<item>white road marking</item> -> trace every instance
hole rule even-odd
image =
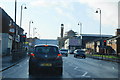
[[[79,67],[75,67],[74,70],[75,70]]]
[[[115,69],[113,66],[112,69]]]
[[[88,72],[86,72],[81,76],[86,76]]]

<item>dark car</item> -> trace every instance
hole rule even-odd
[[[75,57],[78,58],[76,57],[86,58],[85,51],[80,49],[78,49],[74,51],[74,57]]]
[[[68,54],[68,50],[66,49],[60,49],[60,53],[61,53],[63,57],[65,55],[67,58]]]
[[[62,75],[63,69],[63,63],[61,55],[59,52],[59,50],[57,46],[55,45],[36,45],[34,48],[34,52],[32,53],[31,54],[29,61],[29,73],[30,75],[35,74],[40,72],[44,72],[44,69],[46,71],[47,69],[49,73],[49,70],[54,71],[55,71],[56,74],[61,75]]]

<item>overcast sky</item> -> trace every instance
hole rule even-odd
[[[61,24],[64,24],[64,33],[69,30],[71,29],[75,31],[76,32],[80,33],[80,26],[78,26],[78,22],[81,22],[82,24],[82,33],[85,34],[99,34],[100,32],[100,14],[94,12],[99,8],[101,9],[102,13],[101,12],[102,17],[101,22],[102,20],[102,34],[113,35],[115,35],[115,32],[118,27],[118,1],[120,0],[17,0],[17,22],[18,26],[20,23],[20,15],[21,7],[19,7],[23,4],[26,4],[27,10],[23,9],[22,27],[25,31],[25,32],[29,33],[29,21],[33,20],[32,21],[35,23],[31,24],[31,37],[33,34],[33,28],[38,28],[34,31],[38,32],[34,35],[41,38],[42,39],[58,39],[56,38],[60,36],[60,30]],[[14,21],[14,4],[15,0],[1,0],[0,5],[11,17]]]

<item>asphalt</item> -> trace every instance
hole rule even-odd
[[[52,78],[50,77],[55,78],[68,78],[73,79],[71,78],[85,79],[100,78],[109,79],[107,80],[119,78],[119,66],[120,64],[115,62],[104,61],[102,60],[98,60],[90,58],[83,59],[79,58],[74,58],[73,55],[69,55],[68,57],[63,57],[63,63],[64,61],[63,69],[64,67],[63,71],[63,75],[62,76],[50,75],[55,72],[50,71],[52,72],[48,71],[51,74],[47,74],[40,76],[41,75],[37,76],[39,75],[33,76],[29,76],[28,67],[29,69],[28,64],[29,66],[28,60],[29,62],[29,57],[28,57],[12,67],[2,72],[2,77],[3,79],[8,78],[24,78],[28,79],[35,78]]]

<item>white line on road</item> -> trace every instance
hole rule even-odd
[[[86,76],[88,72],[86,72],[81,76]]]
[[[113,66],[112,69],[115,69]]]
[[[79,67],[75,67],[74,70],[75,70]]]

